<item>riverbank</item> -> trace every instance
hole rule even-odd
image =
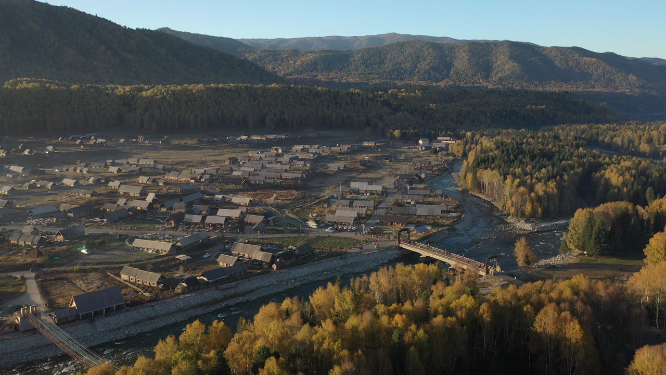
[[[496,216],[504,220],[508,224],[512,225],[514,229],[527,233],[544,232],[564,229],[568,227],[570,219],[556,219],[548,220],[530,221],[530,222],[503,214],[498,206],[488,197],[480,193],[467,191],[468,194],[477,198],[482,201],[482,203],[493,207],[497,209]]]
[[[67,333],[85,346],[89,347],[108,342],[118,341],[171,324],[179,322],[223,308],[293,288],[305,283],[326,279],[341,273],[361,272],[388,262],[401,256],[403,251],[393,248],[369,253],[350,253],[342,256],[255,277],[239,282],[235,288],[220,290],[213,288],[198,292],[178,296],[171,299],[155,302],[109,315],[79,321],[61,326]],[[60,355],[64,353],[39,332],[34,331],[21,337],[4,339],[0,338],[0,371],[4,372],[21,363],[40,360]]]

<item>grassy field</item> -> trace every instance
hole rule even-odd
[[[0,276],[0,304],[4,304],[6,300],[9,301],[16,298],[26,291],[27,288],[25,279],[7,276]]]
[[[560,279],[569,279],[575,275],[582,273],[591,279],[600,280],[613,280],[626,281],[633,273],[638,271],[644,266],[643,255],[640,254],[613,257],[599,257],[595,258],[587,257],[580,257],[578,262],[533,270],[516,272],[523,281],[533,281],[551,279],[555,278]]]

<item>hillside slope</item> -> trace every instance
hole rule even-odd
[[[177,31],[166,27],[155,30],[172,35],[187,41],[196,45],[207,47],[236,56],[243,56],[244,54],[252,52],[255,48],[231,38],[211,36],[208,35]]]
[[[30,77],[82,83],[121,84],[142,84],[229,83],[265,83],[280,82],[280,78],[245,60],[208,48],[197,46],[161,32],[146,30],[134,30],[123,27],[101,18],[66,7],[58,7],[29,0],[2,0],[0,4],[0,83],[19,77]]]
[[[363,82],[376,84],[395,83],[408,83],[541,89],[594,90],[621,92],[633,91],[640,92],[662,89],[666,86],[666,68],[637,60],[633,60],[611,53],[595,53],[578,47],[543,47],[530,44],[504,41],[500,42],[440,44],[422,41],[406,41],[378,47],[347,51],[250,50],[243,57],[285,77],[313,78],[352,82]]]

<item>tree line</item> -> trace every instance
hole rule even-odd
[[[556,126],[553,131],[563,134],[569,134],[575,137],[585,140],[588,144],[612,151],[634,155],[662,159],[666,154],[666,123],[662,122],[653,122],[649,123],[600,124],[590,124],[566,126]]]
[[[453,277],[444,276],[438,264],[382,268],[368,276],[353,279],[348,287],[338,282],[318,289],[306,299],[287,298],[280,304],[273,302],[263,306],[251,321],[240,320],[235,334],[221,322],[215,322],[208,328],[198,321],[189,325],[179,338],[172,336],[160,341],[154,349],[154,358],[139,357],[132,368],[124,367],[116,374],[130,375],[145,374],[332,374],[473,374],[477,373],[550,374],[598,374],[621,373],[626,366],[637,369],[660,359],[642,354],[630,365],[634,350],[642,345],[640,333],[652,323],[659,327],[664,317],[654,315],[648,307],[664,308],[663,297],[656,306],[652,297],[664,291],[665,261],[635,273],[627,287],[619,283],[591,280],[581,274],[565,281],[550,280],[496,289],[487,294],[480,294],[477,277],[473,271]],[[114,374],[113,367],[107,366],[90,370],[87,374]],[[648,277],[656,275],[662,278],[647,284]],[[646,346],[641,352],[653,350]]]
[[[622,116],[607,108],[587,102],[572,94],[523,91],[409,89],[378,91],[343,90],[283,85],[236,85],[128,86],[77,85],[37,79],[9,80],[0,91],[0,124],[5,133],[44,131],[74,132],[118,128],[157,132],[170,131],[232,129],[266,129],[270,131],[287,131],[306,128],[337,129],[365,129],[367,133],[386,134],[395,128],[421,132],[445,130],[450,131],[461,128],[520,127],[534,128],[539,126],[566,123],[604,122],[621,120]]]
[[[628,253],[639,253],[645,249],[649,242],[661,238],[655,234],[663,232],[666,222],[666,198],[651,201],[651,204],[645,207],[624,201],[606,203],[593,208],[582,208],[577,210],[569,224],[569,231],[565,236],[565,241],[568,248],[584,251],[591,256]],[[646,254],[648,260],[653,256]]]
[[[544,219],[571,214],[584,203],[593,206],[608,202],[625,201],[635,204],[646,205],[658,197],[666,195],[666,167],[660,163],[627,156],[610,156],[592,149],[585,140],[572,133],[557,130],[544,132],[505,130],[492,131],[476,134],[468,133],[465,138],[452,147],[453,153],[468,154],[460,173],[459,185],[463,188],[485,195],[497,205],[502,211],[515,217]]]

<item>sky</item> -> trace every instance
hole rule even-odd
[[[666,58],[666,32],[662,25],[666,12],[666,0],[604,0],[561,0],[557,1],[495,0],[405,0],[401,1],[385,0],[290,1],[242,0],[47,0],[48,4],[68,6],[101,17],[127,27],[155,29],[165,27],[181,31],[234,38],[282,38],[322,36],[355,36],[381,34],[390,32],[469,39],[509,40],[527,42],[545,46],[578,46],[597,52],[614,52],[625,56]]]

